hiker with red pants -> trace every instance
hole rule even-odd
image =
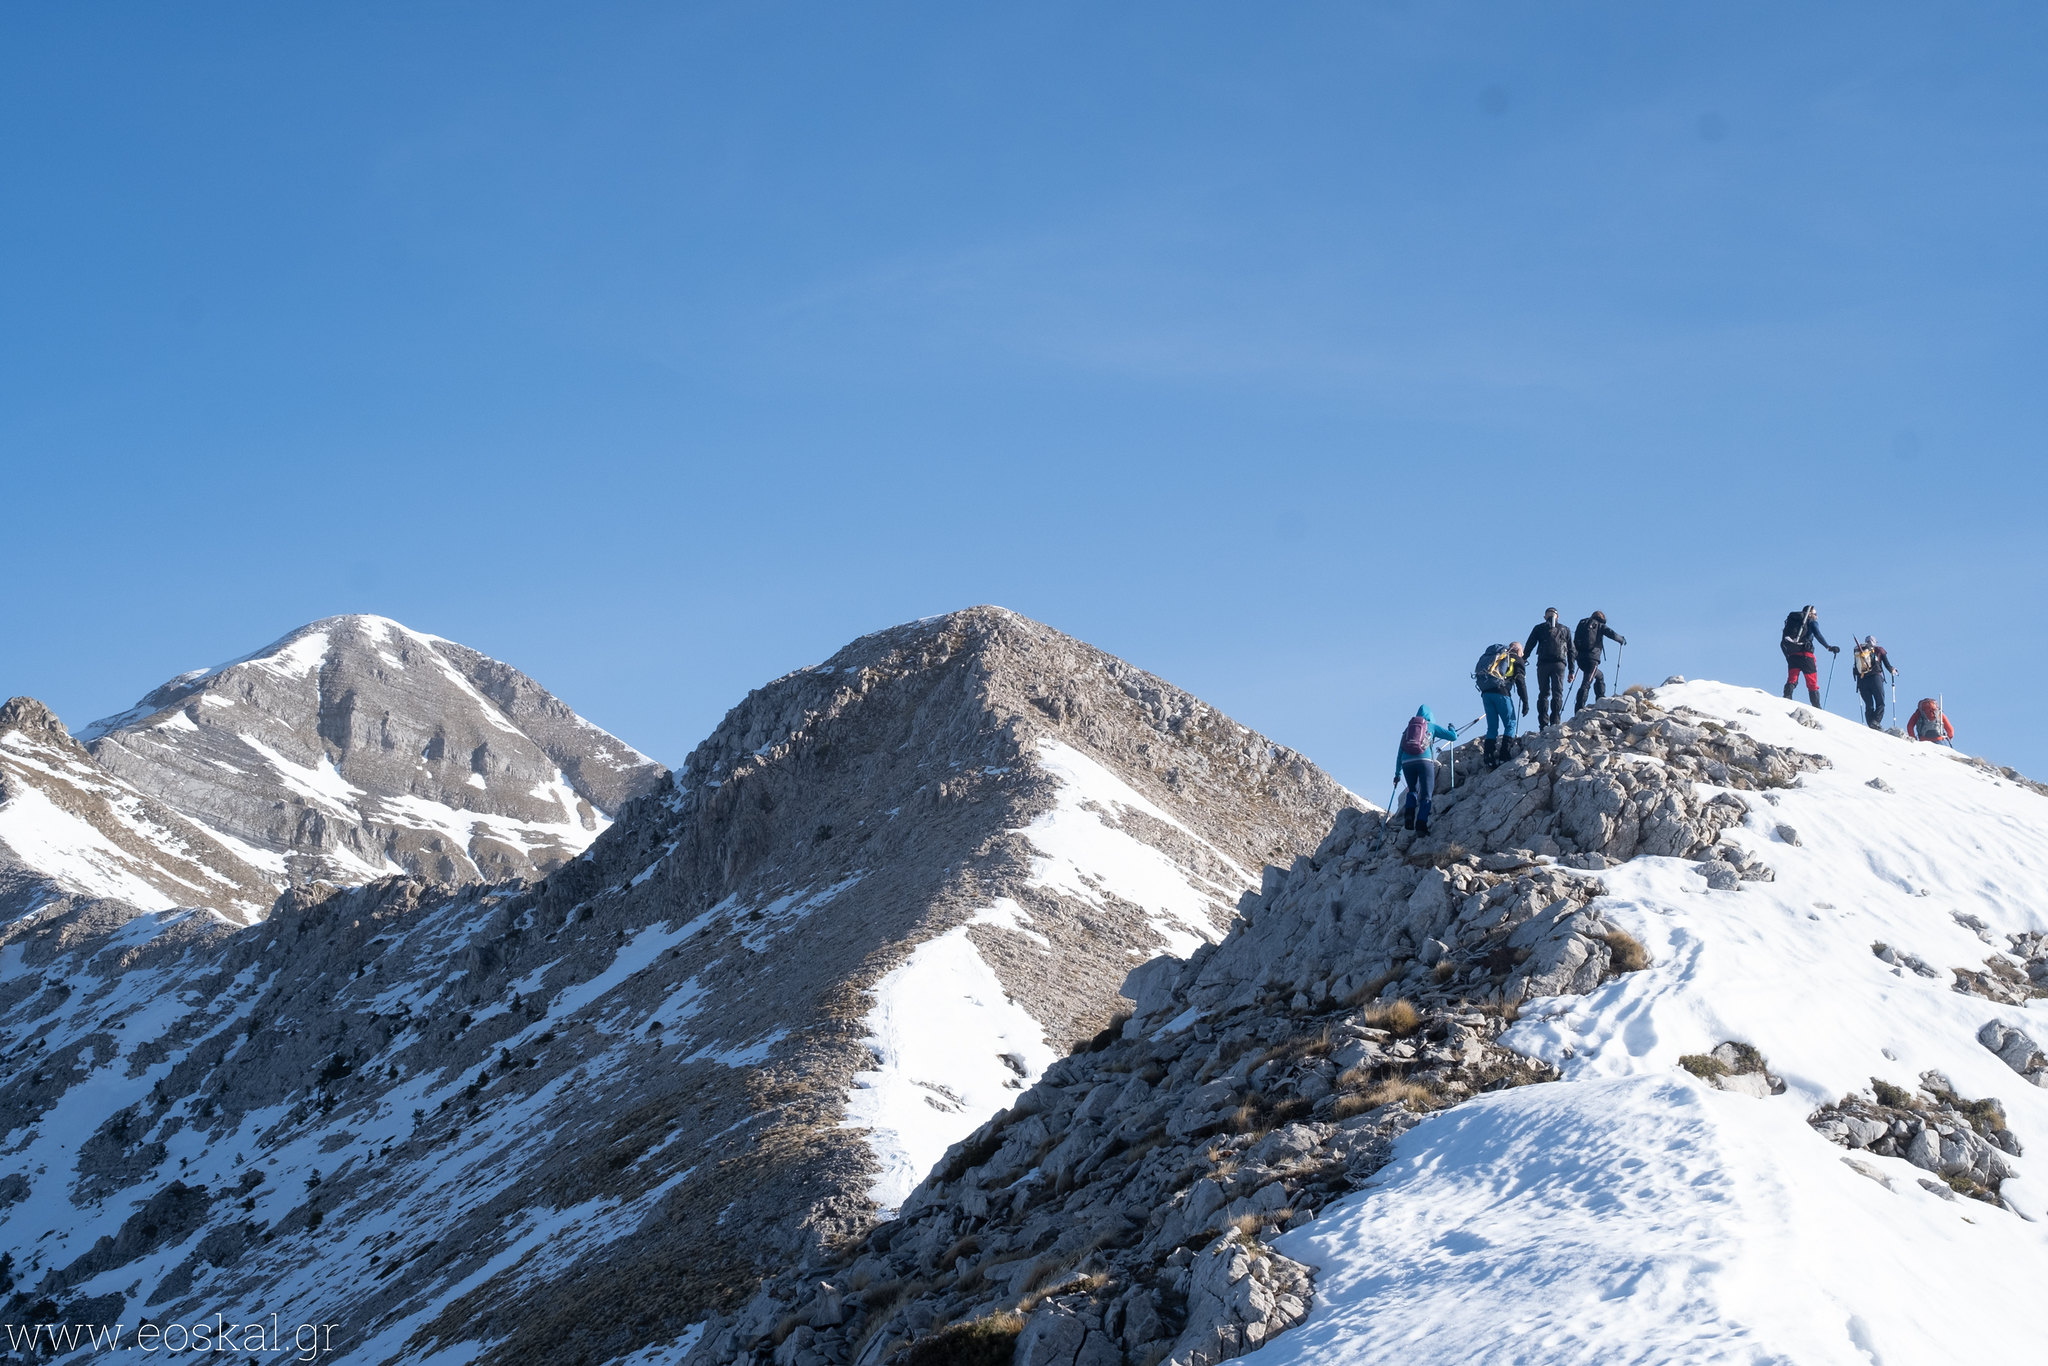
[[[1941,743],[1953,742],[1954,729],[1937,699],[1923,698],[1908,721],[1905,730],[1911,740]]]
[[[1837,655],[1841,649],[1828,643],[1819,630],[1817,608],[1809,604],[1801,610],[1788,614],[1782,634],[1781,647],[1788,666],[1788,672],[1783,692],[1785,699],[1791,699],[1796,682],[1803,673],[1811,706],[1820,706],[1822,702],[1814,647],[1816,643]]]
[[[1421,836],[1428,834],[1437,761],[1429,751],[1433,741],[1440,739],[1456,744],[1458,737],[1456,730],[1436,723],[1429,707],[1424,704],[1408,722],[1397,752],[1397,781],[1405,780],[1408,788],[1401,805],[1403,826]]]

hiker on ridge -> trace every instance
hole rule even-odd
[[[1625,647],[1626,639],[1608,627],[1604,611],[1596,610],[1589,616],[1581,620],[1575,628],[1573,639],[1577,668],[1581,678],[1574,705],[1574,716],[1586,706],[1589,688],[1595,701],[1605,697],[1604,675],[1601,668],[1604,652],[1604,642],[1610,639]]]
[[[1952,742],[1954,729],[1936,698],[1923,698],[1908,721],[1905,728],[1909,739],[1938,743]]]
[[[1859,695],[1864,703],[1866,723],[1871,729],[1882,729],[1886,706],[1886,672],[1890,674],[1894,685],[1899,671],[1889,661],[1888,654],[1873,636],[1867,636],[1854,647],[1853,666]]]
[[[1571,633],[1561,622],[1557,608],[1546,609],[1543,621],[1533,628],[1524,646],[1524,655],[1533,661],[1538,680],[1537,712],[1539,729],[1557,724],[1562,720],[1562,704],[1565,687],[1576,674]]]
[[[1810,604],[1802,609],[1788,614],[1782,634],[1781,647],[1788,666],[1788,673],[1783,692],[1785,699],[1791,699],[1796,682],[1803,675],[1811,705],[1818,707],[1822,702],[1814,647],[1816,643],[1838,656],[1840,648],[1830,644],[1819,631],[1817,608]]]
[[[1513,754],[1517,725],[1517,716],[1511,690],[1519,700],[1521,714],[1526,715],[1529,708],[1524,651],[1520,642],[1487,646],[1474,671],[1474,679],[1484,703],[1487,727],[1484,745],[1484,760],[1488,767],[1496,767]]]
[[[1428,835],[1437,762],[1430,752],[1432,741],[1440,739],[1456,744],[1458,737],[1456,730],[1436,723],[1429,707],[1424,704],[1407,724],[1397,752],[1397,781],[1404,779],[1408,787],[1401,806],[1403,826],[1421,836]]]

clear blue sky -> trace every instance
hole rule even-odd
[[[377,611],[505,658],[655,757],[675,763],[746,690],[884,624],[988,600],[1034,615],[1184,685],[1378,798],[1401,717],[1418,701],[1476,714],[1467,673],[1481,645],[1601,605],[1631,641],[1625,669],[1779,685],[1782,614],[1812,600],[1835,638],[1877,631],[1915,691],[1945,691],[1965,744],[2048,777],[2040,714],[2048,243],[2048,10],[2038,5],[493,5],[47,5],[0,9],[0,427],[8,572],[0,692],[39,695],[77,726],[179,672],[243,653],[319,615]]]

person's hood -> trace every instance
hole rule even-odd
[[[1436,723],[1431,709],[1426,704],[1418,708],[1416,715],[1432,725]]]

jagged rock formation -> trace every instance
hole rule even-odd
[[[94,723],[80,733],[98,764],[131,786],[199,822],[269,876],[276,890],[320,880],[346,886],[403,872],[446,883],[534,878],[580,853],[625,803],[661,784],[664,768],[585,720],[520,672],[467,648],[375,616],[342,616],[311,623],[241,661],[178,676],[125,712]]]
[[[0,1184],[0,1243],[18,1248],[11,1312],[177,1319],[223,1303],[256,1303],[353,1325],[343,1360],[392,1361],[457,1346],[484,1361],[606,1362],[745,1301],[763,1275],[861,1234],[953,1142],[1026,1088],[1073,1040],[1098,1033],[1132,964],[1220,937],[1261,864],[1313,848],[1351,796],[1312,766],[1152,676],[1012,613],[979,608],[877,634],[748,696],[666,785],[628,804],[588,850],[537,884],[445,888],[417,878],[291,891],[263,924],[232,934],[205,916],[145,917],[113,931],[77,912],[0,932]],[[188,692],[171,698],[171,717],[230,710]],[[237,686],[263,692],[309,645]],[[346,754],[363,752],[361,685]],[[431,659],[400,655],[405,675],[440,673]],[[148,754],[131,720],[122,746]]]
[[[1314,854],[1267,873],[1230,936],[1182,961],[1158,959],[1133,972],[1124,990],[1135,1010],[1118,1034],[1051,1067],[1039,1084],[953,1149],[891,1222],[777,1280],[701,1339],[689,1361],[878,1366],[958,1325],[1024,1312],[1018,1366],[1116,1366],[1128,1362],[1205,1366],[1255,1348],[1303,1316],[1306,1270],[1263,1243],[1364,1182],[1388,1160],[1391,1141],[1429,1113],[1483,1092],[1550,1079],[1556,1072],[1495,1042],[1522,1001],[1588,991],[1613,974],[1646,966],[1641,946],[1600,914],[1603,883],[1589,871],[1643,853],[1736,866],[1719,838],[1748,808],[1736,791],[1784,788],[1826,761],[1755,740],[1716,721],[1618,697],[1531,741],[1522,756],[1489,773],[1461,750],[1460,783],[1425,840],[1357,810],[1346,811]]]
[[[262,916],[276,893],[268,876],[207,829],[101,768],[46,707],[31,698],[16,697],[0,706],[0,923],[38,910],[59,914],[89,900],[110,900],[135,911],[205,906],[238,923],[247,923]]]
[[[1953,1085],[1937,1071],[1923,1075],[1916,1093],[1874,1077],[1869,1096],[1851,1095],[1815,1111],[1808,1121],[1819,1134],[1848,1149],[1902,1159],[1940,1179],[1920,1178],[1920,1185],[1948,1199],[1960,1195],[2001,1205],[2000,1187],[2016,1171],[2006,1157],[2022,1155],[2021,1144],[2008,1128],[2003,1108],[1994,1100],[1967,1101],[1956,1094]],[[1861,1173],[1887,1184],[1887,1179],[1875,1169],[1845,1158]]]

